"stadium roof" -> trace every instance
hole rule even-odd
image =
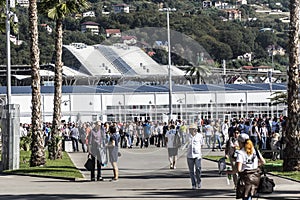
[[[263,91],[270,90],[272,87],[272,91],[284,91],[287,89],[285,84],[279,83],[273,83],[272,86],[269,84],[236,84],[214,85],[210,84],[202,85],[173,85],[173,93],[184,92],[205,92],[212,91],[216,92],[217,91],[238,92],[247,91]],[[156,93],[167,93],[169,90],[167,85],[143,85],[135,86],[129,85],[131,86],[121,85],[114,85],[112,86],[63,86],[63,93],[87,93],[85,94],[92,93],[135,93],[143,92]],[[31,86],[12,86],[12,94],[26,94],[31,93]],[[41,86],[41,93],[54,93],[54,86]],[[0,94],[6,94],[6,87],[2,86],[0,89]]]
[[[155,76],[167,78],[168,74],[168,66],[159,64],[155,61],[146,53],[138,47],[134,46],[129,46],[122,44],[115,44],[110,46],[104,45],[98,45],[90,46],[80,43],[73,43],[70,45],[64,45],[65,50],[64,52],[63,61],[65,65],[74,70],[90,76],[100,77],[101,76],[105,77],[109,76],[130,77],[134,77],[147,78],[150,76]],[[171,66],[172,76],[176,77],[183,77],[186,73],[174,66]]]

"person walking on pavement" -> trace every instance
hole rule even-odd
[[[170,165],[170,169],[176,169],[176,164],[178,153],[178,147],[175,147],[174,144],[174,140],[176,132],[176,128],[174,124],[172,124],[170,125],[170,129],[166,134],[166,141],[168,152],[168,156]]]
[[[187,130],[186,122],[184,121],[182,121],[179,128],[179,132],[181,137],[182,144],[183,146],[186,142],[186,138]]]
[[[110,136],[108,145],[109,155],[109,160],[113,168],[113,172],[114,176],[112,180],[113,181],[118,181],[119,175],[118,167],[117,165],[119,153],[119,145],[120,137],[118,133],[117,135],[116,127],[114,126],[110,126],[109,129]]]
[[[88,137],[88,150],[89,154],[91,157],[93,165],[92,164],[91,175],[91,181],[95,181],[95,162],[97,166],[97,181],[103,181],[103,179],[101,175],[101,166],[102,162],[101,159],[100,150],[101,144],[105,141],[104,132],[100,122],[96,122],[95,125],[95,126],[87,137]]]
[[[146,120],[143,126],[144,130],[144,137],[143,141],[145,148],[148,148],[149,144],[150,140],[149,142],[149,139],[151,135],[151,125],[149,121],[147,120]],[[143,146],[142,144],[141,147]]]
[[[211,147],[211,139],[214,134],[214,132],[213,128],[214,122],[209,120],[207,125],[205,127],[205,141],[208,149],[212,148]]]
[[[258,150],[256,150],[254,145],[247,134],[240,134],[238,137],[239,147],[240,145],[241,150],[238,151],[236,162],[237,164],[237,170],[239,174],[239,178],[243,183],[244,184],[243,191],[240,191],[239,184],[237,184],[237,195],[241,194],[242,197],[237,196],[238,199],[238,197],[243,199],[244,200],[251,200],[253,195],[255,195],[259,184],[260,179],[260,175],[259,171],[258,166],[261,165],[265,164],[265,160],[261,154]],[[257,172],[253,173],[252,170],[257,170]]]
[[[79,138],[79,133],[78,124],[73,124],[73,128],[72,126],[70,134],[71,136],[72,144],[73,148],[73,152],[78,152],[79,150],[79,146],[78,142]]]
[[[232,171],[237,172],[236,165],[237,151],[238,153],[239,148],[238,137],[240,134],[240,133],[237,129],[234,133],[234,136],[231,137],[227,140],[225,150],[225,157],[230,159],[229,160],[231,165]],[[237,173],[233,173],[233,180],[235,188],[236,188],[237,182],[237,177],[238,179]]]
[[[201,188],[201,160],[202,156],[201,147],[202,146],[204,142],[202,134],[197,131],[197,129],[198,129],[196,125],[191,125],[189,128],[189,132],[187,136],[188,141],[187,154],[187,162],[192,185],[192,189]]]

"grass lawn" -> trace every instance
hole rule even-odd
[[[54,160],[46,159],[46,163],[44,166],[34,167],[29,167],[29,164],[31,152],[29,151],[20,151],[20,165],[18,170],[7,170],[3,172],[18,174],[35,175],[39,176],[56,177],[60,177],[72,179],[79,178],[83,178],[82,174],[80,172],[74,165],[70,158],[66,152],[63,152],[63,158],[61,159]],[[46,152],[46,158],[48,158],[48,152]]]
[[[277,175],[289,178],[300,181],[300,172],[283,172],[282,169],[283,160],[278,160],[274,161],[269,159],[264,159],[266,160],[265,169],[268,172],[270,172]],[[206,156],[203,158],[206,158],[212,160],[218,161],[223,156]],[[229,163],[229,159],[227,159],[226,162]]]

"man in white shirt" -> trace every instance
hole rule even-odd
[[[27,130],[25,126],[21,123],[20,124],[20,137],[23,138],[21,137],[26,137],[27,135]]]
[[[189,172],[192,184],[192,189],[201,188],[201,157],[202,159],[201,147],[204,143],[202,134],[197,131],[197,126],[192,124],[189,128],[189,133],[187,139],[188,139],[187,156],[187,162],[189,170]]]

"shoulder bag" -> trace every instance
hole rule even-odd
[[[89,153],[88,158],[85,164],[84,163],[84,167],[87,169],[85,170],[92,171],[93,167],[93,162]]]
[[[261,176],[259,185],[258,189],[258,193],[265,194],[271,194],[274,190],[275,185],[274,180],[269,178],[270,177],[267,177],[264,169],[262,169],[263,173],[263,176]]]

